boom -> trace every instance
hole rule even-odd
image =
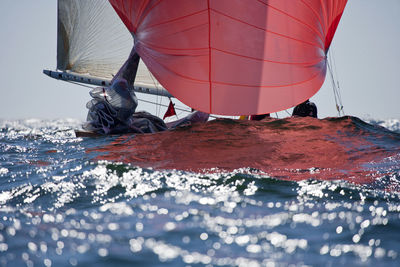
[[[71,72],[52,71],[46,69],[42,72],[52,78],[65,81],[71,81],[79,83],[94,85],[99,86],[111,86],[111,80],[85,75],[78,74]],[[147,84],[143,84],[137,81],[134,85],[134,91],[140,93],[169,97],[173,97],[166,89],[155,86],[150,86]]]

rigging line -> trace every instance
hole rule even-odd
[[[334,74],[334,76],[338,78],[338,75],[336,65],[334,52],[334,48],[335,47],[331,46],[328,52],[330,55],[329,54],[330,58],[330,59],[332,62],[332,67]]]
[[[160,96],[156,98],[160,99],[159,100],[159,104],[161,105],[163,103],[163,99],[165,99],[161,96]],[[157,85],[156,84],[157,91],[160,92],[161,90],[161,88]],[[159,106],[159,114],[161,114],[161,106]],[[156,78],[152,77],[154,84],[155,83],[155,79]],[[152,74],[150,75],[152,76]]]
[[[138,100],[146,103],[158,105],[159,106],[168,107],[168,105],[161,104],[154,102],[145,100],[138,98]],[[79,82],[70,81],[66,81],[66,82],[77,85],[85,87],[92,89],[96,88],[97,87],[93,87],[78,83]],[[185,108],[173,107],[177,110],[189,113],[193,112],[191,110],[183,109]],[[210,114],[209,116],[212,118],[220,118],[216,116]]]
[[[344,114],[343,110],[343,106],[340,99],[340,95],[338,94],[333,73],[331,66],[329,56],[328,59],[327,64],[331,79],[334,95],[336,107],[338,112],[338,114],[340,117],[342,112]]]
[[[334,77],[336,77],[336,82],[335,80],[336,88],[336,92],[338,96],[339,106],[340,104],[341,110],[343,114],[344,115],[342,99],[341,94],[340,86],[339,82],[339,78],[338,74],[334,54],[334,52],[332,48],[328,53],[329,53],[330,59],[331,60],[333,65],[332,65]]]
[[[159,116],[161,112],[162,97],[161,96],[159,100],[159,96],[157,93],[156,103],[157,101],[156,112],[157,116]],[[157,90],[157,92],[161,91],[161,89],[158,82],[149,70],[149,76],[152,81],[154,86]]]
[[[158,94],[159,94],[159,90],[157,86],[156,88],[157,92],[156,100],[155,100],[157,104],[156,105],[156,111],[157,109],[156,114],[158,116],[160,116],[161,112],[160,114],[161,110],[161,100]]]
[[[339,76],[337,70],[337,65],[335,59],[333,47],[332,48],[330,51],[331,55],[331,59],[333,62],[333,67],[334,75],[336,78],[336,84],[338,89],[338,93],[340,98],[340,102],[342,101],[341,98],[341,93],[339,81]],[[343,104],[341,103],[340,103],[341,105]]]
[[[157,105],[159,103],[154,102],[141,99],[138,98],[138,100],[146,103],[155,104]],[[177,110],[186,112],[191,113],[191,111],[186,109],[178,108],[174,108]],[[159,105],[164,107],[168,107],[168,105],[160,104]]]
[[[97,87],[93,87],[82,84],[77,82],[71,81],[66,81],[66,82],[76,85],[89,88],[92,89],[96,88]],[[169,107],[166,105],[164,105],[149,101],[143,100],[138,98],[138,100],[148,103],[153,104],[160,106],[160,105],[165,107]],[[192,112],[184,109],[177,108],[175,109],[183,111],[187,112],[191,113],[189,112]]]
[[[330,75],[332,86],[333,91],[334,95],[335,102],[336,106],[336,108],[339,114],[338,115],[340,116],[338,105],[337,95],[336,92],[335,88],[336,88],[333,75],[330,64],[329,61],[330,63],[329,57],[327,63],[329,73]]]
[[[309,8],[318,20],[319,22],[320,27],[323,31],[323,34],[325,34],[325,32],[322,21],[320,16],[321,15],[317,13],[310,5],[305,2],[303,1],[305,0],[301,0],[302,3]]]
[[[97,87],[93,87],[86,85],[76,82],[72,81],[66,81],[66,82],[77,85],[84,87],[86,87],[92,89],[96,88]]]
[[[175,110],[178,110],[184,112],[191,113],[192,111],[193,110],[188,110],[183,108],[175,107],[174,105]],[[139,101],[141,101],[152,104],[158,104],[154,102],[141,99],[138,98]],[[209,114],[209,117],[217,119],[217,118],[221,118],[215,115]],[[168,107],[170,105],[159,104],[164,107]]]

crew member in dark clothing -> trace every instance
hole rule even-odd
[[[252,115],[250,116],[250,120],[258,121],[271,116],[270,115],[268,112],[268,114]]]
[[[293,110],[292,116],[306,117],[308,116],[312,117],[317,118],[317,109],[316,105],[308,100],[306,100],[306,101],[296,106]]]

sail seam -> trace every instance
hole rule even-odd
[[[275,61],[266,59],[258,58],[242,55],[227,51],[215,48],[211,48],[214,50],[224,53],[232,55],[239,57],[260,61],[278,64],[289,65],[294,65],[305,66],[314,65],[319,63],[326,59],[324,58],[326,57],[321,57],[318,59],[312,62],[289,62]]]
[[[320,14],[317,13],[310,5],[305,2],[303,1],[305,0],[301,0],[302,3],[312,11],[318,20],[318,21],[320,25],[321,30],[325,31],[324,30],[323,24],[321,19]],[[321,41],[323,41],[322,39]]]
[[[312,76],[308,79],[301,81],[293,83],[281,85],[254,85],[238,84],[222,82],[218,82],[216,81],[215,83],[223,85],[235,86],[246,87],[253,87],[257,89],[258,88],[276,88],[289,87],[291,86],[303,84],[312,80],[318,76],[319,74],[320,76],[320,72],[316,72],[316,74]]]
[[[263,1],[257,0],[259,2],[283,14],[302,24],[313,31],[320,37],[321,41],[322,41],[323,37],[319,31],[310,25],[295,17],[286,12],[275,7],[270,4],[262,2]]]
[[[159,37],[161,38],[166,38],[170,37],[174,35],[178,35],[192,30],[198,28],[205,26],[209,27],[208,26],[208,24],[206,21],[205,23],[196,25],[191,27],[185,28],[187,29],[182,29],[173,33],[172,33],[165,35]],[[203,48],[201,49],[207,49],[207,47]]]
[[[153,28],[158,26],[173,22],[181,20],[189,17],[203,13],[203,12],[207,10],[202,10],[200,11],[199,11],[183,16],[166,21],[160,22],[160,23],[148,26],[147,29]]]
[[[247,87],[262,88],[275,88],[290,87],[290,86],[302,84],[312,80],[319,75],[320,75],[320,71],[317,71],[316,74],[305,80],[293,83],[280,85],[253,85],[239,84],[224,82],[214,81],[213,83],[217,84],[233,86],[239,86],[243,87],[243,86]],[[200,82],[205,83],[209,82],[211,85],[210,81],[205,80],[197,79],[180,74],[172,70],[163,64],[159,63],[162,67],[175,75],[188,80]]]
[[[144,10],[145,9],[141,10],[140,16],[140,20],[137,20],[137,25],[140,25],[150,12],[158,5],[159,5],[162,0],[160,0],[157,2],[146,11],[146,13],[141,14]],[[143,3],[145,3],[144,1]]]
[[[212,75],[211,68],[211,61],[212,57],[211,52],[211,16],[210,11],[211,13],[210,4],[210,0],[207,1],[208,13],[208,21],[209,25],[208,34],[208,41],[209,59],[209,113],[212,113],[212,88],[211,73]]]
[[[323,32],[325,37],[326,37],[328,24],[327,21],[328,18],[327,17],[328,13],[327,15],[327,11],[326,11],[324,2],[321,0],[320,0],[320,4],[321,4],[322,11],[324,15],[324,17],[323,15],[324,19]],[[323,40],[324,42],[326,41],[324,40]]]
[[[306,42],[306,41],[291,37],[286,35],[280,34],[276,32],[271,31],[246,22],[235,18],[223,13],[213,9],[214,12],[229,18],[252,27],[263,31],[269,33],[276,35],[281,37],[299,42],[310,45],[310,46],[317,47],[322,49],[324,48],[319,45],[314,43]]]
[[[171,48],[159,46],[155,45],[151,43],[145,42],[141,40],[142,41],[138,41],[146,46],[159,49],[166,50],[184,51],[193,51],[204,50],[209,49],[209,47],[197,48]],[[188,54],[186,55],[190,55],[192,54]],[[181,55],[183,54],[178,54]]]

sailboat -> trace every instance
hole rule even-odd
[[[140,59],[135,77],[131,80],[134,92],[177,98],[190,108],[210,114],[234,116],[272,113],[290,108],[310,98],[322,87],[327,71],[327,54],[348,0],[156,0],[86,0],[58,0],[58,28],[57,71],[44,70],[45,74],[57,79],[108,87],[121,70],[128,55],[139,55]]]

